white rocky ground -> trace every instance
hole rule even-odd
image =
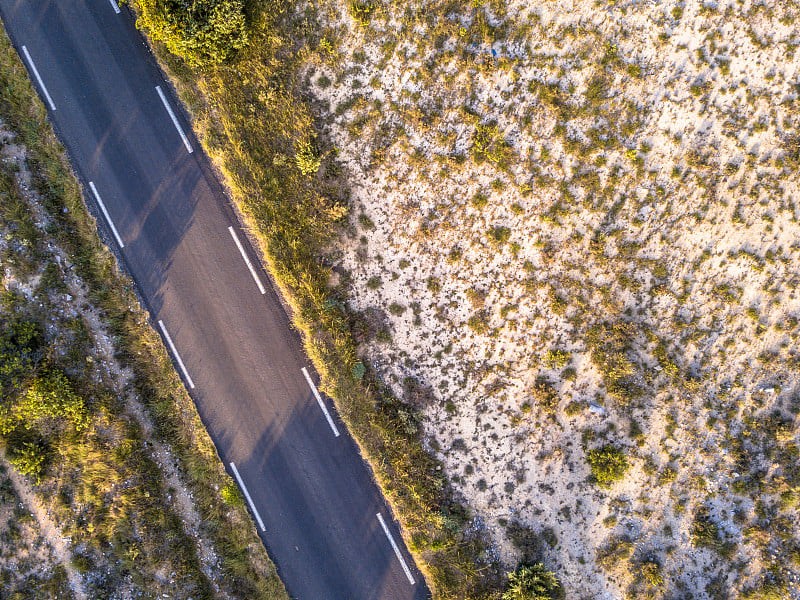
[[[798,300],[800,71],[798,6],[787,2],[667,2],[445,2],[374,4],[364,23],[353,20],[355,3],[317,5],[327,29],[308,67],[308,90],[323,105],[327,136],[336,145],[354,191],[352,224],[337,253],[339,281],[365,319],[362,350],[383,377],[424,411],[430,445],[440,454],[455,485],[487,524],[503,560],[512,566],[520,556],[505,527],[514,522],[555,534],[544,558],[563,580],[569,597],[619,598],[626,591],[656,598],[690,592],[697,598],[718,598],[773,580],[796,591],[798,551],[796,501],[800,479],[797,472]],[[622,480],[605,490],[590,481],[586,450],[608,443],[623,449],[632,465]],[[737,546],[731,555],[691,542],[698,508],[708,506],[712,522]],[[628,323],[614,348],[591,337],[603,323]],[[620,561],[601,559],[616,538],[632,545]],[[647,583],[642,564],[657,562],[664,583]]]

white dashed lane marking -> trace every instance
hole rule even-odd
[[[266,532],[265,527],[260,515],[256,508],[254,503],[234,463],[231,461],[230,466],[241,489],[255,517],[262,532]]]
[[[195,386],[173,342],[173,341],[166,328],[163,321],[159,320],[158,324],[181,370],[190,388],[194,389]]]
[[[22,46],[23,53],[39,85],[52,111],[56,111],[56,107],[49,93],[29,52],[26,46]]]
[[[160,86],[156,86],[156,90],[175,127],[177,130],[188,152],[192,154],[193,149],[176,116],[172,108],[169,104],[165,95]]]
[[[98,192],[94,183],[90,180],[89,185],[91,190],[105,218],[108,223],[113,234],[117,242],[121,249],[125,247],[120,235],[109,214]]]
[[[402,566],[403,570],[411,585],[415,585],[415,581],[408,566],[405,561],[401,553],[399,548],[389,530],[381,514],[377,513],[376,515],[390,544]]]
[[[323,401],[306,368],[304,366],[301,370],[319,405],[324,414],[331,429],[337,438],[340,434],[328,410]]]
[[[266,293],[266,291],[255,269],[246,253],[244,248],[232,226],[231,225],[228,229],[248,268],[259,290],[262,295]]]

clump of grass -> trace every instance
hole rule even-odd
[[[488,198],[485,194],[478,192],[471,199],[471,203],[475,208],[480,209],[484,208],[488,203]]]
[[[511,232],[510,228],[503,226],[498,225],[494,226],[488,230],[487,234],[491,241],[498,245],[505,244],[510,240]]]
[[[697,547],[704,547],[713,550],[724,557],[729,558],[733,555],[736,547],[734,543],[726,539],[716,522],[712,519],[709,508],[703,505],[696,511],[692,525],[691,532],[692,543]]]

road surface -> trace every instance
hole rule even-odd
[[[178,103],[153,60],[128,11],[111,0],[0,0],[0,16],[47,109],[57,134],[66,147],[102,230],[133,278],[227,468],[241,485],[261,536],[291,596],[300,600],[422,599],[428,597],[424,582],[406,549],[380,491],[328,398],[315,395],[316,376],[262,267],[242,231]]]

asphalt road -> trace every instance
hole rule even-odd
[[[170,347],[177,367],[227,468],[243,487],[261,536],[291,596],[301,600],[422,599],[429,595],[369,470],[327,397],[317,399],[302,368],[317,380],[274,290],[246,239],[185,118],[126,9],[119,10],[114,0],[0,0],[0,16],[49,112],[59,138],[65,144],[107,241],[114,247],[145,299],[154,324]]]

